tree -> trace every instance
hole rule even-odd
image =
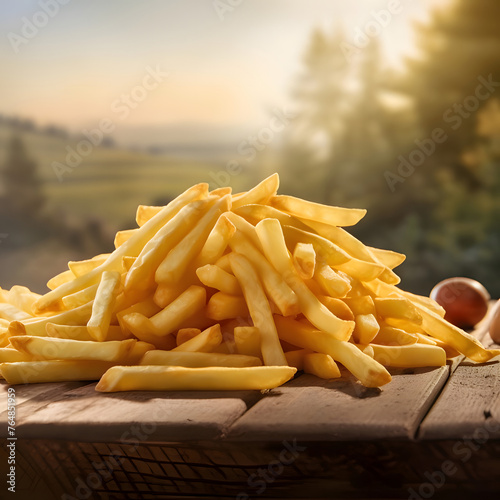
[[[20,220],[30,220],[37,217],[44,203],[44,199],[41,189],[41,182],[37,174],[36,163],[30,159],[23,142],[19,136],[13,136],[8,144],[7,153],[7,158],[1,173],[1,179],[3,187],[3,194],[2,198],[3,206],[3,212],[13,218]]]

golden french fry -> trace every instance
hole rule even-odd
[[[219,324],[215,324],[191,339],[179,345],[171,350],[174,352],[210,352],[222,342],[222,336]]]
[[[207,306],[206,314],[208,318],[218,321],[221,321],[227,319],[249,316],[249,310],[245,298],[240,295],[236,296],[227,294],[223,292],[216,292],[209,300]]]
[[[278,336],[269,304],[261,283],[255,275],[255,271],[250,262],[243,256],[239,254],[233,253],[230,256],[230,261],[231,267],[241,286],[254,326],[258,328],[260,333],[261,349],[264,364],[270,366],[286,365],[286,360]]]
[[[96,387],[96,391],[105,392],[140,390],[158,390],[162,391],[175,390],[263,390],[275,388],[290,380],[296,372],[295,368],[284,366],[228,367],[217,367],[195,368],[155,366],[134,366],[128,367],[116,366],[109,369],[102,377]]]
[[[157,287],[153,297],[155,304],[161,309],[165,308],[183,292],[189,287],[183,282],[179,283],[173,284],[159,284]]]
[[[17,328],[17,331],[27,335],[36,336],[46,336],[46,327],[47,323],[71,325],[86,325],[86,324],[90,318],[92,311],[93,301],[92,301],[79,307],[50,316],[42,316],[19,322],[19,325],[14,325],[15,322],[11,322],[11,327]]]
[[[308,349],[298,349],[285,352],[285,356],[287,360],[288,365],[297,368],[297,370],[304,370],[304,361],[305,355],[313,352]]]
[[[389,250],[382,249],[371,247],[367,247],[373,254],[379,262],[391,269],[393,269],[401,264],[405,261],[406,257],[404,254],[399,253]]]
[[[421,315],[415,306],[407,299],[403,297],[398,298],[396,297],[390,297],[378,298],[378,297],[374,299],[375,307],[378,315],[384,318],[397,318],[406,320],[416,324],[422,324],[422,319]]]
[[[245,235],[238,230],[230,240],[229,245],[234,251],[243,255],[248,259],[255,270],[264,288],[266,294],[278,308],[282,315],[286,316],[297,315],[300,311],[298,298],[295,293],[259,250],[252,243]],[[230,256],[227,260],[230,261]]]
[[[262,361],[257,357],[238,354],[233,354],[194,352],[151,350],[145,354],[140,363],[142,365],[181,366],[195,368],[215,366],[238,367],[262,366]]]
[[[216,265],[208,264],[195,270],[196,274],[200,280],[205,286],[213,288],[230,295],[241,295],[241,288],[235,276],[225,271]]]
[[[63,284],[70,282],[76,278],[72,271],[68,269],[51,278],[47,283],[47,287],[51,290],[54,290]]]
[[[216,260],[215,265],[216,265],[225,271],[229,273],[231,273],[232,272],[229,260],[229,254],[230,253],[222,255],[219,259]]]
[[[122,316],[122,321],[127,328],[137,337],[141,340],[157,345],[143,335],[151,334],[154,336],[165,336],[179,329],[184,321],[194,315],[205,306],[206,298],[206,292],[204,288],[195,285],[191,286],[166,307],[149,319],[139,313],[135,312]]]
[[[359,315],[355,316],[355,321],[356,325],[353,332],[353,336],[354,340],[361,344],[370,344],[377,335],[380,329],[380,326],[376,318],[373,314],[367,314],[365,315]]]
[[[94,300],[99,285],[97,283],[72,294],[66,296],[62,298],[62,303],[66,309],[73,309],[77,307],[81,306],[93,300]]]
[[[36,361],[5,363],[0,364],[0,373],[9,384],[41,383],[51,382],[97,380],[114,364],[109,362],[81,360],[44,360],[42,361]]]
[[[289,286],[297,295],[302,313],[306,316],[309,321],[319,329],[323,330],[331,334],[336,338],[340,340],[348,340],[354,328],[354,322],[350,321],[344,321],[338,318],[329,311],[309,289],[296,273],[287,250],[283,234],[279,222],[275,219],[263,219],[256,227],[257,232],[267,258],[281,275]]]
[[[155,349],[155,345],[141,341],[136,341],[132,346],[125,358],[120,361],[120,364],[125,365],[137,365],[147,352]]]
[[[33,356],[24,352],[19,351],[13,348],[2,347],[0,350],[0,363],[7,363],[20,362],[31,361],[35,358]]]
[[[314,276],[315,280],[322,289],[329,295],[336,298],[343,297],[350,291],[351,287],[350,283],[346,280],[336,271],[327,264],[320,261],[317,264]]]
[[[309,227],[297,218],[292,216],[269,205],[255,204],[249,204],[234,208],[231,209],[238,215],[254,225],[266,218],[273,218],[278,219],[282,226],[286,225],[296,227],[296,228],[308,231]]]
[[[252,326],[238,326],[234,328],[234,341],[236,350],[239,354],[262,358],[261,345],[261,338],[259,328]]]
[[[320,378],[327,379],[340,378],[341,374],[339,369],[332,357],[327,354],[319,353],[308,353],[304,354],[303,367],[304,372],[315,375]]]
[[[393,327],[385,325],[381,325],[379,331],[376,336],[372,341],[373,344],[390,345],[411,345],[417,343],[418,338],[415,334],[408,333],[403,330]]]
[[[195,267],[200,267],[209,264],[215,264],[222,256],[227,247],[229,241],[236,229],[233,223],[223,214],[219,217],[212,230],[208,236],[199,254],[195,260]]]
[[[32,315],[13,305],[6,303],[0,303],[0,318],[10,321],[21,321],[29,319],[34,317]]]
[[[423,333],[418,332],[413,334],[416,335],[417,339],[417,343],[436,346],[437,344],[436,340],[424,333]]]
[[[299,243],[304,242],[312,245],[319,260],[333,266],[347,263],[351,258],[345,251],[327,239],[315,234],[297,228],[292,226],[283,226],[282,230],[288,248],[292,250]],[[260,224],[266,220],[277,220],[275,219],[265,219],[258,224]]]
[[[274,196],[270,199],[271,206],[290,214],[305,219],[309,219],[321,222],[335,226],[351,226],[356,224],[366,215],[366,210],[362,209],[354,209],[337,207],[324,205],[304,200],[290,196],[282,195]]]
[[[249,191],[238,196],[233,196],[232,203],[233,208],[237,208],[249,204],[266,204],[276,193],[279,187],[279,176],[275,173],[265,179]]]
[[[440,347],[422,344],[405,345],[397,346],[390,346],[371,344],[374,354],[374,359],[385,366],[398,367],[423,367],[442,366],[446,365],[446,351]]]
[[[316,256],[313,245],[310,243],[306,243],[298,242],[295,246],[292,254],[293,262],[298,272],[300,277],[305,280],[310,279],[314,276],[316,264]]]
[[[171,202],[157,214],[140,228],[131,238],[112,253],[105,262],[85,275],[63,284],[39,298],[34,305],[35,312],[41,312],[56,306],[59,301],[66,295],[73,293],[93,284],[98,283],[101,275],[106,270],[116,270],[121,271],[122,265],[122,258],[127,255],[137,257],[144,246],[154,235],[165,224],[184,206],[192,201],[206,197],[208,190],[208,186],[205,182],[191,187]]]
[[[34,302],[40,297],[40,295],[32,291],[27,287],[15,285],[9,291],[5,293],[4,301],[22,310],[31,315],[34,315],[33,306]]]
[[[290,318],[285,318],[276,314],[274,318],[280,339],[284,340],[294,345],[317,352],[328,354],[336,361],[341,363],[364,385],[368,387],[379,387],[388,383],[391,381],[391,376],[387,370],[379,363],[365,354],[353,344],[349,342],[341,341],[324,331],[320,331],[306,325]]]
[[[255,227],[244,219],[233,212],[229,212],[224,214],[231,222],[235,227],[236,231],[244,235],[246,239],[250,241],[261,253],[262,249],[260,241],[255,231]],[[232,238],[234,240],[234,234]],[[231,243],[231,240],[228,242]]]
[[[110,254],[101,254],[89,259],[78,261],[69,261],[68,266],[72,273],[77,277],[86,274],[106,261]]]
[[[157,283],[176,283],[185,272],[189,264],[197,255],[202,249],[204,244],[214,225],[221,214],[230,208],[230,195],[227,195],[222,198],[218,199],[215,203],[181,241],[173,247],[160,264],[157,269],[155,275],[155,279]]]
[[[162,206],[155,206],[139,205],[136,212],[136,222],[139,227],[141,227],[147,222],[160,212],[164,207]]]
[[[33,356],[37,356],[44,359],[93,360],[99,361],[118,362],[124,359],[137,341],[133,339],[129,339],[121,341],[96,342],[92,341],[83,341],[50,337],[40,337],[27,335],[10,337],[10,341],[13,347],[19,351]]]
[[[414,303],[417,303],[429,309],[443,318],[445,315],[445,309],[441,306],[434,300],[429,297],[414,294],[399,289],[399,293],[404,297]]]
[[[46,332],[48,337],[53,337],[85,341],[91,341],[95,340],[91,336],[86,326],[63,325],[59,325],[51,323],[46,323]],[[124,332],[120,326],[116,325],[111,325],[108,329],[106,337],[106,341],[119,340],[124,340],[131,337],[130,332]]]
[[[178,346],[193,338],[201,333],[201,330],[198,328],[183,328],[178,330],[176,337],[176,342],[177,346]]]
[[[123,317],[128,314],[135,313],[139,313],[144,316],[148,318],[158,313],[162,309],[154,302],[153,298],[149,297],[150,298],[145,299],[117,312],[116,314],[117,320],[123,332],[127,335],[131,333],[123,321]]]
[[[350,308],[354,315],[376,314],[375,304],[372,297],[368,295],[364,295],[360,296],[352,297],[342,299],[346,304]]]
[[[95,341],[103,341],[107,339],[107,332],[111,322],[111,318],[115,304],[117,295],[121,284],[121,276],[119,272],[115,271],[104,271],[101,278],[92,307],[92,314],[87,324],[87,329]]]
[[[121,246],[126,242],[133,236],[138,233],[138,229],[130,229],[126,230],[118,231],[115,236],[114,243],[115,249],[119,248]]]
[[[213,196],[221,197],[232,194],[232,188],[230,187],[220,187],[210,191],[210,193],[209,194]]]
[[[379,277],[385,270],[384,266],[380,264],[372,262],[368,262],[353,258],[347,262],[331,266],[336,269],[342,271],[354,278],[364,282],[373,280]]]
[[[328,296],[318,295],[318,299],[337,317],[345,321],[353,321],[355,316],[346,304],[340,299],[335,298]]]
[[[126,277],[124,287],[125,293],[129,293],[133,290],[146,290],[155,286],[155,272],[168,253],[187,235],[190,230],[196,223],[210,208],[215,203],[215,199],[205,199],[192,202],[185,206],[156,233],[144,246]]]

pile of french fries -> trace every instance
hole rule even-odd
[[[400,279],[392,270],[406,258],[398,253],[366,246],[343,228],[357,223],[365,214],[365,210],[325,206],[278,193],[279,179],[276,173],[245,193],[232,194],[230,187],[211,190],[206,183],[194,185],[164,207],[139,206],[136,217],[138,228],[116,233],[114,252],[82,261],[69,262],[67,270],[48,281],[49,292],[41,296],[20,285],[0,292],[0,375],[10,384],[98,379],[97,391],[156,390],[265,390],[284,384],[299,370],[328,380],[343,376],[338,363],[367,387],[381,387],[392,379],[387,367],[430,367],[446,365],[446,359],[462,354],[477,362],[485,362],[500,354],[500,350],[486,350],[474,337],[443,320],[444,310],[428,297],[414,295],[397,288]]]

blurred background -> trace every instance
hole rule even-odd
[[[230,184],[236,191],[245,190],[276,170],[281,176],[281,192],[332,205],[368,208],[368,215],[351,231],[368,244],[405,253],[408,260],[398,269],[404,289],[426,294],[438,280],[459,274],[480,280],[496,298],[500,293],[500,12],[498,0],[273,0],[187,0],[183,1],[77,0],[22,0],[0,3],[0,286],[23,284],[44,293],[47,279],[66,268],[66,262],[112,250],[115,231],[133,227],[137,204],[164,204],[193,183],[208,181],[212,188]]]

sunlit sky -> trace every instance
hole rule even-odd
[[[114,114],[110,107],[124,93],[128,93],[143,80],[148,66],[170,72],[169,76],[147,95],[127,116],[127,125],[190,123],[217,125],[257,123],[265,117],[269,107],[282,105],[289,100],[291,79],[300,71],[300,61],[314,27],[321,27],[330,33],[341,23],[348,41],[373,18],[373,13],[387,8],[392,0],[244,0],[220,19],[211,0],[143,0],[71,0],[65,5],[59,5],[59,11],[25,43],[19,43],[17,54],[12,48],[12,33],[22,36],[24,17],[32,21],[40,11],[40,0],[15,0],[0,3],[0,93],[0,113],[19,115],[35,119],[40,124],[55,123],[74,128],[86,126]],[[413,21],[426,19],[430,9],[448,4],[450,0],[400,0],[400,10],[377,37],[383,43],[385,62],[396,67],[413,48]]]

